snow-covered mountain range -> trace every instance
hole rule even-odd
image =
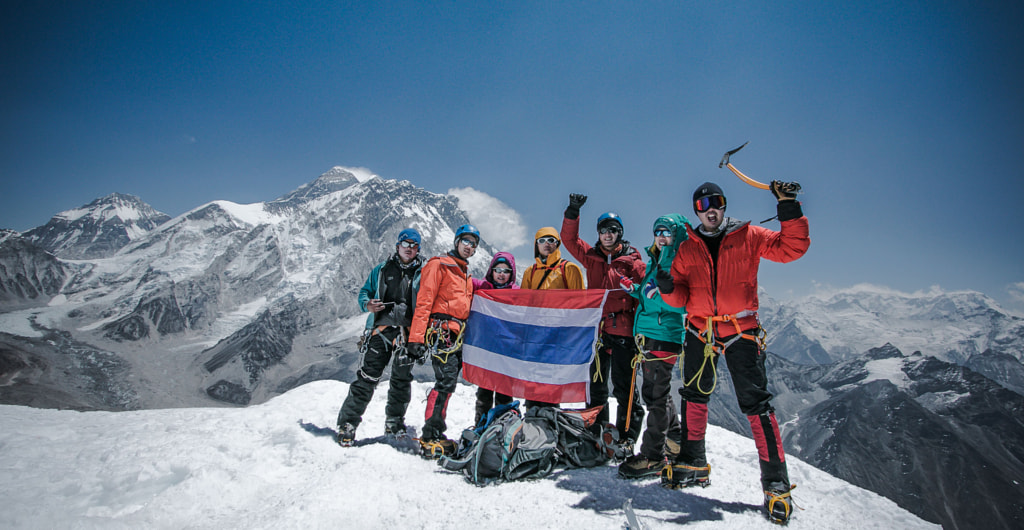
[[[424,235],[421,253],[428,258],[451,249],[455,228],[469,221],[453,197],[428,192],[405,181],[387,180],[338,167],[277,200],[246,205],[216,200],[171,219],[133,198],[115,195],[58,215],[45,226],[20,234],[5,232],[0,243],[0,310],[9,309],[3,319],[28,333],[7,339],[10,362],[20,367],[4,391],[8,402],[19,402],[18,393],[25,389],[27,402],[38,398],[38,384],[58,379],[47,373],[59,363],[45,355],[56,344],[75,344],[73,351],[105,351],[126,364],[122,375],[131,390],[97,400],[94,392],[85,392],[66,406],[141,408],[202,404],[208,399],[237,404],[259,403],[301,382],[331,376],[343,378],[356,360],[354,341],[363,320],[355,300],[370,268],[393,252],[398,232],[412,225]],[[470,265],[479,276],[493,252],[485,240]],[[96,370],[77,370],[87,386],[97,388]],[[81,358],[72,365],[84,365],[97,355],[54,352],[58,356]],[[60,341],[49,335],[56,333],[65,335]]]
[[[44,226],[22,233],[0,230],[0,403],[56,408],[123,410],[219,405],[256,405],[311,381],[327,379],[350,381],[358,359],[356,341],[366,321],[355,300],[369,270],[393,251],[398,231],[412,225],[424,235],[422,256],[440,255],[451,248],[455,228],[470,220],[455,197],[428,192],[405,181],[386,180],[361,171],[337,167],[279,199],[247,205],[215,200],[172,219],[133,197],[115,194],[57,215]],[[1024,478],[1024,433],[1018,420],[1024,381],[1024,322],[981,293],[933,291],[909,294],[863,284],[782,303],[762,292],[760,317],[768,333],[771,388],[790,452],[847,480],[886,495],[921,516],[960,528],[1021,522]],[[711,423],[748,435],[748,422],[737,410],[723,362]],[[961,519],[966,512],[949,504],[964,494],[987,506],[988,517]],[[470,265],[478,277],[494,253],[485,240]],[[417,377],[430,378],[430,368],[418,367]]]
[[[890,344],[856,357],[826,365],[801,365],[772,354],[767,359],[769,383],[787,452],[852,483],[884,495],[919,516],[951,528],[1016,528],[1024,519],[1024,396],[969,368],[918,353],[905,354]],[[747,436],[750,425],[735,403],[735,394],[725,363],[721,363],[715,404],[710,409],[710,422]],[[961,510],[960,499],[970,499],[976,509]]]
[[[905,293],[878,286],[864,284],[841,290],[831,290],[781,304],[762,293],[760,318],[769,335],[769,349],[795,362],[806,364],[824,364],[858,356],[871,349],[890,343],[906,353],[918,351],[957,364],[964,364],[973,356],[987,352],[1008,355],[1024,362],[1024,320],[1000,307],[998,303],[981,293],[969,291],[945,292],[935,287],[926,292]]]

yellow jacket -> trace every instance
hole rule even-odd
[[[544,227],[537,231],[534,239],[535,243],[535,263],[526,269],[522,278],[521,289],[585,289],[582,272],[579,266],[562,258],[560,253],[561,243],[558,231],[553,227]],[[536,239],[544,236],[552,236],[559,240],[559,246],[545,259],[540,256],[537,248]]]

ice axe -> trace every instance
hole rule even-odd
[[[735,154],[750,142],[746,142],[738,147],[725,153],[719,164],[719,168],[726,167],[744,182],[756,188],[767,190],[771,190],[771,185],[763,183],[748,176],[743,173],[730,163],[730,159],[731,155]],[[777,185],[779,190],[785,193],[792,194],[796,194],[801,191],[801,187],[799,183],[793,182],[779,182]]]

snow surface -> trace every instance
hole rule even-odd
[[[32,337],[39,338],[45,336],[42,332],[32,327],[31,320],[39,314],[39,310],[22,310],[4,313],[0,313],[0,332],[8,333],[14,335],[25,337]]]
[[[761,516],[756,454],[751,440],[712,426],[707,433],[713,485],[705,489],[664,490],[655,479],[631,482],[617,478],[615,466],[561,471],[543,479],[480,488],[467,483],[460,475],[443,472],[436,464],[382,442],[385,387],[379,389],[365,414],[356,447],[339,448],[329,432],[349,385],[334,381],[318,381],[298,388],[261,405],[244,408],[169,409],[125,412],[76,412],[0,405],[0,492],[6,508],[0,511],[0,528],[570,528],[622,528],[626,522],[623,504],[629,499],[644,528],[775,528]],[[791,478],[799,486],[793,494],[799,506],[790,524],[790,528],[939,528],[917,518],[882,497],[839,480],[796,459],[789,458]],[[465,425],[472,416],[473,387],[460,385],[449,406],[449,424]],[[414,399],[408,415],[410,425],[419,426],[429,383],[414,383]]]
[[[218,200],[207,204],[216,204],[231,216],[247,224],[255,226],[262,224],[275,224],[283,220],[283,217],[272,214],[266,211],[265,207],[265,203],[260,202],[249,204],[239,204],[224,200]]]

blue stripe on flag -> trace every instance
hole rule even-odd
[[[506,321],[473,310],[466,331],[465,343],[493,353],[529,362],[566,365],[589,364],[593,354],[592,346],[596,338],[596,325],[584,327],[549,327]]]

